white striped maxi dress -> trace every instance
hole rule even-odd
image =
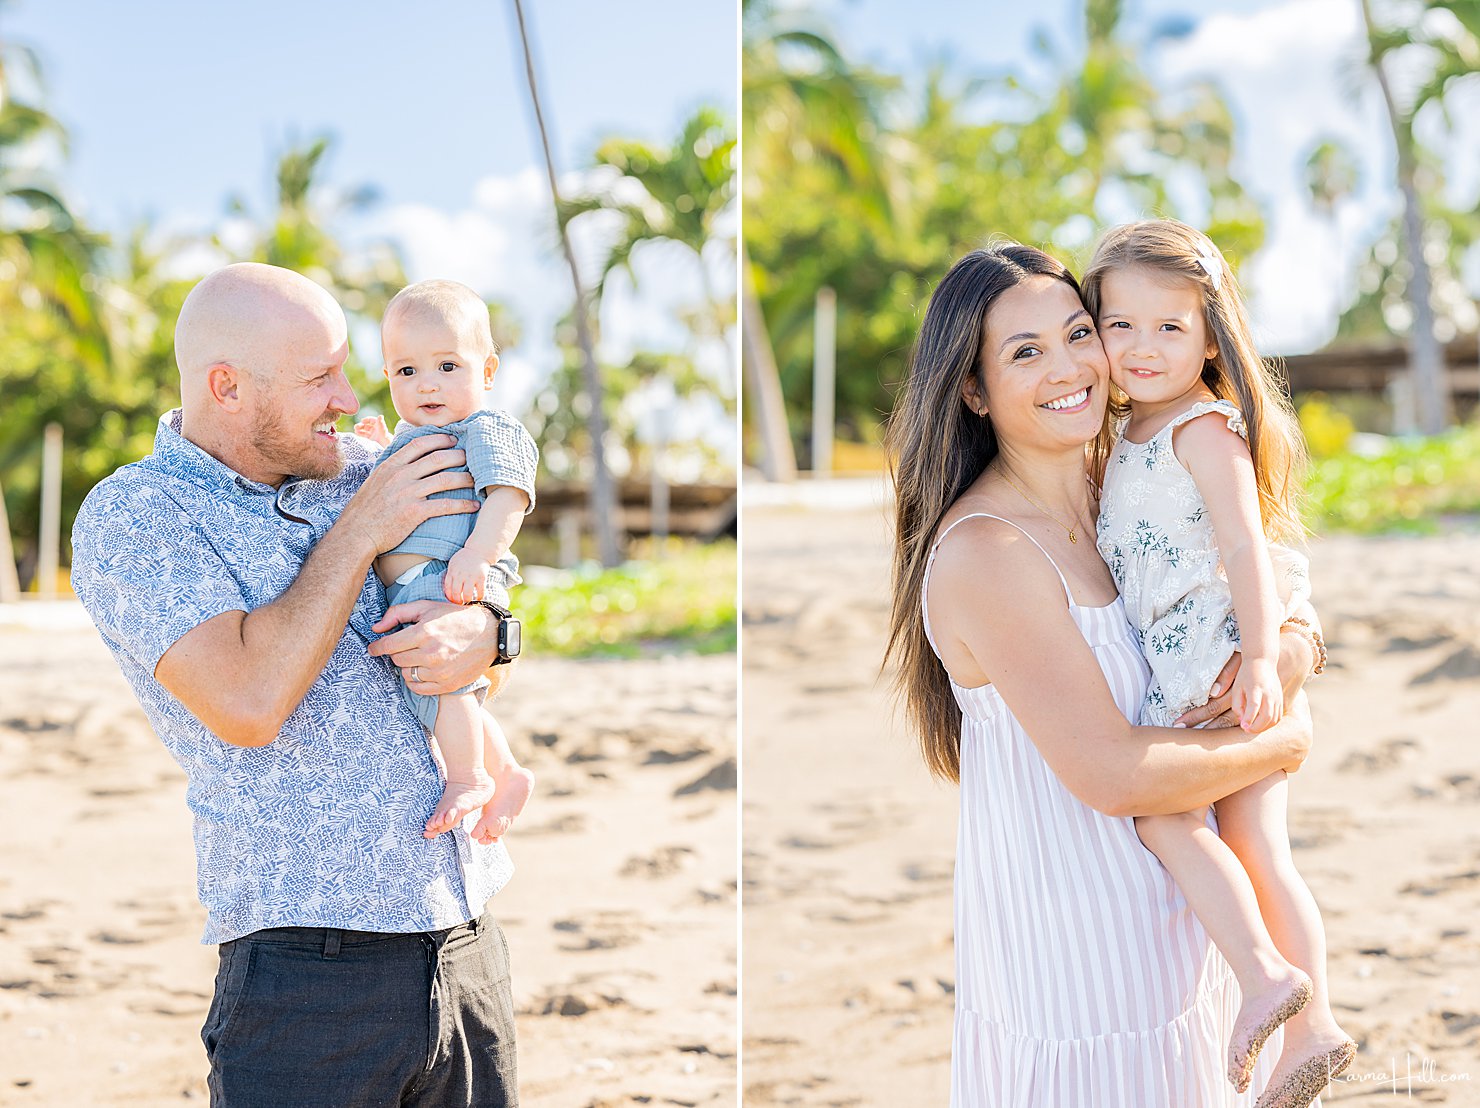
[[[1241,1000],[1237,983],[1166,869],[1139,841],[1131,818],[1112,818],[1081,803],[1058,779],[992,685],[962,688],[951,682],[962,711],[959,826],[955,886],[956,1007],[952,1070],[952,1108],[1252,1108],[1277,1059],[1283,1034],[1277,1031],[1262,1052],[1249,1093],[1236,1094],[1225,1076],[1228,1038]],[[1134,722],[1146,695],[1149,671],[1119,599],[1104,607],[1079,606],[1055,563],[1074,620],[1090,646],[1123,715]],[[921,603],[939,543],[964,519],[994,515],[975,513],[954,522],[938,538],[927,565]],[[1045,695],[1072,695],[1072,690],[1045,690]]]

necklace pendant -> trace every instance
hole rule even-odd
[[[1077,544],[1077,538],[1074,530],[1070,528],[1069,535],[1069,539],[1072,544]]]

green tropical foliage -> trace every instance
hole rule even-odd
[[[350,316],[356,334],[362,335],[406,279],[402,259],[389,242],[349,243],[342,231],[377,200],[373,187],[337,185],[329,171],[334,148],[327,134],[285,144],[273,161],[273,183],[266,196],[239,194],[227,199],[219,225],[202,236],[171,238],[144,224],[111,241],[76,220],[55,183],[65,165],[66,136],[57,122],[21,91],[41,88],[32,52],[0,38],[0,478],[23,581],[31,575],[37,544],[42,426],[61,423],[65,443],[62,524],[65,535],[86,492],[103,476],[150,451],[160,413],[178,403],[178,375],[173,356],[173,328],[203,255],[224,262],[250,259],[293,268],[328,288]],[[623,188],[592,199],[594,207],[610,207],[620,218],[621,234],[608,271],[624,268],[650,242],[675,241],[693,253],[734,250],[733,233],[722,230],[724,214],[734,206],[734,126],[713,110],[701,109],[686,121],[672,147],[649,147],[612,137],[593,156]],[[680,400],[706,398],[733,406],[733,392],[697,369],[692,350],[675,354],[639,352],[625,365],[604,367],[618,387],[612,399],[612,445],[637,467],[650,463],[637,433],[642,407],[632,399],[655,381],[666,381]],[[564,369],[550,381],[532,423],[548,422],[554,459],[567,458],[569,475],[578,475],[582,428],[568,417],[581,410],[582,390]],[[393,414],[383,377],[358,350],[352,358],[353,381],[364,408]],[[723,292],[712,290],[683,325],[702,339],[734,324]],[[504,351],[519,342],[520,324],[503,305],[490,304],[493,333]],[[695,262],[695,285],[708,277]]]
[[[563,572],[550,582],[532,582],[520,589],[519,604],[531,651],[569,656],[636,657],[672,652],[675,648],[705,654],[735,651],[737,644],[736,575],[738,550],[732,541],[700,544],[671,541],[659,555],[606,571],[594,566]]]
[[[693,342],[678,354],[636,350],[624,365],[602,363],[603,407],[611,467],[619,474],[648,471],[654,463],[650,438],[641,428],[654,403],[709,403],[718,414],[734,416],[735,400],[732,332],[735,319],[733,290],[717,290],[710,276],[716,253],[732,267],[736,241],[722,228],[733,212],[736,183],[734,128],[718,110],[705,106],[688,116],[672,144],[661,145],[616,138],[599,145],[592,162],[602,175],[596,188],[563,202],[561,216],[568,225],[605,219],[611,228],[605,236],[596,297],[604,296],[616,272],[636,285],[633,255],[662,244],[679,246],[703,303],[683,320]],[[531,430],[542,445],[542,467],[561,480],[586,478],[590,456],[589,400],[574,328],[567,322],[556,335],[566,358],[536,397],[530,417]],[[730,467],[701,441],[684,442],[690,468],[713,473]],[[700,342],[723,346],[727,372],[722,380],[700,369]]]
[[[53,421],[61,425],[66,446],[62,493],[64,533],[88,489],[116,468],[149,452],[160,414],[178,403],[178,374],[173,355],[173,328],[194,277],[179,277],[175,260],[199,241],[164,241],[147,226],[139,226],[117,245],[77,225],[58,199],[30,208],[46,215],[0,237],[0,268],[11,265],[19,279],[4,286],[19,310],[0,313],[0,391],[0,475],[19,559],[25,566],[34,553],[39,522],[40,428]],[[233,198],[226,211],[237,233],[246,222],[247,236],[215,234],[210,240],[225,261],[254,260],[295,268],[329,288],[352,315],[375,321],[391,295],[406,282],[399,258],[387,245],[346,252],[333,231],[339,217],[374,200],[368,189],[335,196],[317,180],[330,144],[326,137],[302,147],[290,147],[278,161],[276,194],[270,216],[254,220],[245,202]],[[356,386],[361,398],[389,413],[388,392],[380,375],[364,372]],[[30,123],[18,131],[25,143],[36,139],[39,113],[28,108]],[[243,249],[227,250],[227,241],[245,241]],[[6,163],[5,147],[0,145],[0,176]],[[14,101],[5,99],[0,124]]]
[[[1120,2],[1092,0],[1084,8],[1084,51],[1071,57],[1042,35],[1036,48],[1057,75],[1036,85],[1017,74],[976,77],[937,67],[916,84],[852,64],[823,25],[803,8],[780,9],[756,0],[745,7],[743,55],[746,104],[745,231],[759,304],[774,350],[793,434],[800,446],[809,427],[814,306],[817,289],[829,285],[838,297],[837,433],[848,440],[874,442],[904,369],[924,303],[945,262],[997,233],[1054,250],[1070,262],[1084,263],[1097,226],[1146,211],[1179,216],[1215,234],[1235,265],[1258,249],[1265,232],[1259,210],[1232,172],[1235,136],[1232,119],[1218,91],[1202,82],[1165,94],[1151,81],[1143,60],[1155,42],[1132,38]],[[1174,198],[1166,184],[1174,176],[1185,185]]]
[[[1427,14],[1416,22],[1402,12],[1378,5],[1372,15],[1390,21],[1376,26],[1371,42],[1373,59],[1388,59],[1411,70],[1409,86],[1400,102],[1395,95],[1395,140],[1408,148],[1412,162],[1412,184],[1423,234],[1422,255],[1428,265],[1434,323],[1441,340],[1455,333],[1473,314],[1472,300],[1461,276],[1465,258],[1480,242],[1480,207],[1449,202],[1442,153],[1433,140],[1452,137],[1452,95],[1463,81],[1473,86],[1480,72],[1480,0],[1427,0]],[[1340,318],[1339,337],[1358,340],[1408,334],[1416,316],[1412,305],[1413,265],[1407,254],[1403,218],[1396,216],[1370,246],[1359,265],[1359,295]],[[1418,137],[1420,130],[1431,136],[1428,145]]]
[[[1306,519],[1318,534],[1334,531],[1432,533],[1442,530],[1446,517],[1480,514],[1480,427],[1470,424],[1430,438],[1390,439],[1374,452],[1346,450],[1315,462],[1307,487]]]

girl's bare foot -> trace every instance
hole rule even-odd
[[[1357,1052],[1357,1045],[1338,1028],[1333,1025],[1329,1033],[1297,1042],[1287,1041],[1278,1064],[1265,1090],[1258,1100],[1256,1108],[1307,1108],[1324,1090],[1332,1078],[1347,1068]]]
[[[1269,988],[1245,996],[1235,1023],[1229,1046],[1228,1079],[1241,1094],[1248,1089],[1258,1056],[1265,1042],[1273,1031],[1305,1007],[1312,997],[1312,984],[1308,976],[1293,966],[1288,977],[1272,982]]]
[[[519,766],[515,766],[508,771],[498,775],[496,789],[491,801],[484,806],[482,815],[471,834],[472,839],[484,845],[490,845],[508,832],[514,819],[521,813],[533,790],[535,779],[531,771]]]
[[[495,795],[494,779],[485,775],[480,779],[469,782],[448,780],[432,817],[425,823],[424,838],[431,839],[455,827],[469,814],[485,806]]]

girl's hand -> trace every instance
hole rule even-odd
[[[1213,727],[1236,726],[1238,722],[1231,713],[1233,697],[1232,690],[1241,667],[1242,657],[1240,652],[1234,651],[1211,687],[1208,700],[1205,704],[1191,709],[1178,718],[1174,726],[1192,728],[1216,720]],[[1219,719],[1227,715],[1227,720]]]
[[[1233,708],[1245,732],[1258,733],[1278,723],[1283,716],[1284,692],[1275,663],[1268,659],[1245,659],[1234,682],[1233,691]]]
[[[377,415],[362,419],[356,422],[353,429],[356,435],[370,440],[383,447],[388,446],[392,439],[383,416]]]
[[[449,561],[444,577],[444,594],[451,603],[464,604],[482,599],[487,576],[491,568],[489,563],[465,548],[458,551]]]

